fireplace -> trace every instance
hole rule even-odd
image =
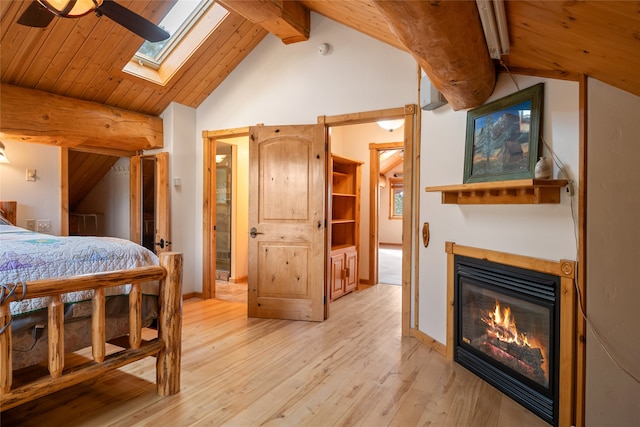
[[[554,275],[506,265],[482,259],[477,259],[455,255],[454,360],[533,412],[552,425],[558,425],[559,340],[560,308],[559,299],[560,277]]]
[[[583,377],[577,374],[585,367],[576,362],[578,349],[584,348],[584,342],[576,332],[577,302],[575,279],[575,261],[567,260],[554,261],[460,245],[446,241],[447,263],[447,323],[446,356],[451,360],[455,360],[551,424],[561,426],[576,425],[577,414],[583,402]],[[512,343],[501,341],[506,336],[511,337]]]

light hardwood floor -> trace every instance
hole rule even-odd
[[[114,426],[151,425],[190,426],[194,425],[223,426],[457,426],[507,427],[548,426],[544,422],[467,371],[413,338],[400,336],[400,308],[401,286],[378,285],[343,297],[331,305],[331,319],[322,323],[247,319],[245,304],[218,300],[189,300],[184,303],[182,377],[182,390],[178,395],[162,398],[155,395],[153,359],[142,360],[91,383],[82,384],[2,413],[0,421],[1,426],[25,425],[44,426]]]

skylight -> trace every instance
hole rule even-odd
[[[177,46],[181,39],[207,10],[215,0],[178,0],[172,8],[158,25],[170,34],[169,39],[162,41],[153,43],[146,40],[134,56],[133,60],[139,64],[158,70],[163,61],[172,51]],[[221,20],[225,13],[220,13]]]
[[[166,85],[192,57],[193,53],[199,48],[206,39],[216,32],[230,12],[213,0],[177,0],[175,5],[159,25],[170,33],[170,37],[167,41],[155,43],[145,42],[136,54],[124,67],[123,72],[162,86]]]

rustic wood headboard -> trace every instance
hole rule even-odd
[[[17,213],[17,201],[0,201],[0,210],[2,211],[2,215],[9,221],[14,225],[16,225]]]

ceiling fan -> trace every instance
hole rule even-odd
[[[33,2],[20,17],[17,22],[22,25],[42,28],[47,26],[55,16],[66,18],[78,18],[94,11],[97,16],[105,15],[111,19],[134,33],[151,42],[157,42],[169,38],[169,33],[146,19],[112,0],[38,0]]]

